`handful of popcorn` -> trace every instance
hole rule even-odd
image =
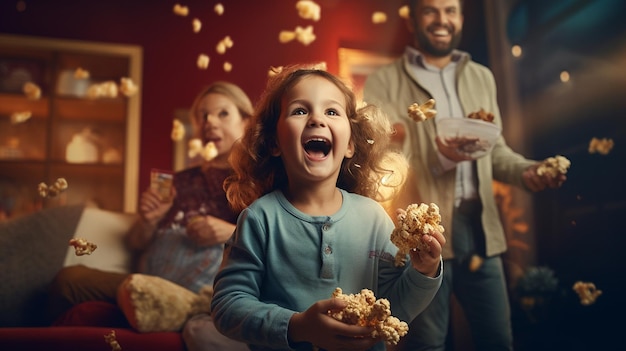
[[[581,304],[586,306],[595,303],[596,299],[602,294],[602,290],[597,289],[594,283],[588,282],[576,281],[572,288],[577,294],[580,300]]]
[[[422,235],[430,235],[436,231],[443,233],[445,229],[440,225],[441,219],[439,212],[439,207],[433,203],[428,204],[423,203],[419,204],[410,204],[405,210],[399,209],[398,211],[396,227],[391,234],[391,242],[399,248],[395,258],[395,266],[405,266],[405,257],[412,249],[425,250],[427,251],[431,248],[422,242]]]
[[[335,319],[351,325],[375,327],[372,333],[372,338],[382,337],[386,344],[391,345],[396,345],[401,337],[408,333],[408,324],[391,315],[390,304],[388,300],[383,298],[377,299],[371,290],[363,288],[359,294],[343,294],[342,289],[338,287],[333,292],[332,297],[347,302],[347,306],[343,310],[335,312],[328,311],[328,314]]]
[[[411,104],[408,108],[408,114],[414,121],[419,122],[432,118],[436,115],[436,110],[433,108],[435,104],[435,99],[430,99],[421,105],[415,103]]]
[[[548,158],[543,161],[542,162],[537,169],[537,174],[540,175],[547,174],[552,177],[556,177],[560,174],[566,174],[571,164],[569,160],[563,156],[557,155],[557,156]]]

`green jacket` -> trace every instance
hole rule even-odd
[[[454,204],[456,169],[445,171],[439,161],[435,139],[437,132],[434,118],[423,122],[416,123],[408,116],[407,109],[414,102],[421,104],[431,97],[426,87],[421,86],[410,70],[406,58],[402,56],[394,62],[382,67],[367,77],[364,89],[364,102],[380,106],[389,116],[392,123],[402,123],[405,127],[406,135],[404,139],[403,150],[411,166],[412,177],[407,183],[404,200],[394,205],[401,208],[411,203],[434,203],[439,206],[447,242],[443,249],[443,259],[453,258],[452,245],[452,215]],[[506,252],[506,239],[493,193],[492,180],[496,180],[524,188],[521,175],[526,168],[536,162],[525,158],[512,150],[501,135],[491,153],[477,160],[476,167],[478,178],[478,192],[483,205],[482,222],[485,231],[486,253],[488,257]],[[494,123],[503,126],[497,102],[497,89],[492,72],[486,67],[470,60],[469,55],[465,55],[457,67],[457,91],[465,116],[482,108],[494,114]]]

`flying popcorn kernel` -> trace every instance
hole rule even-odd
[[[202,27],[202,23],[198,18],[194,18],[192,21],[192,25],[194,33],[199,33]]]
[[[218,156],[218,151],[214,142],[208,142],[202,149],[200,152],[200,156],[205,160],[207,161],[211,161],[213,159],[217,156]]]
[[[122,349],[120,345],[116,339],[116,334],[114,330],[110,330],[112,331],[108,334],[105,334],[104,337],[105,342],[107,342],[111,348],[111,351],[121,351]]]
[[[283,66],[280,66],[274,67],[272,65],[268,71],[268,77],[272,77],[276,75],[281,73],[283,69]]]
[[[205,54],[200,54],[197,59],[197,67],[201,69],[207,69],[209,65],[210,57]]]
[[[189,140],[188,145],[188,156],[189,158],[193,158],[201,153],[204,146],[203,145],[201,139],[197,138],[194,138]]]
[[[596,153],[596,152],[603,155],[607,155],[612,149],[614,145],[614,141],[609,138],[604,138],[600,139],[593,137],[589,143],[588,152],[591,154]]]
[[[383,12],[377,11],[372,14],[372,23],[377,24],[385,23],[387,20],[387,15]]]
[[[41,91],[40,87],[36,84],[31,82],[25,82],[23,86],[23,92],[27,98],[33,100],[37,100],[41,98]]]
[[[10,118],[12,124],[17,124],[22,123],[26,121],[32,117],[32,112],[30,111],[22,111],[20,112],[16,112],[12,113]]]
[[[408,333],[408,324],[391,315],[391,310],[389,301],[384,298],[377,299],[372,291],[368,289],[362,289],[358,294],[343,294],[342,289],[337,286],[333,292],[331,297],[347,302],[347,306],[343,309],[339,311],[329,311],[328,314],[333,318],[348,324],[369,327],[374,327],[371,335],[374,339],[379,337],[389,345],[396,345],[402,337]]]
[[[551,177],[555,177],[561,174],[565,175],[570,167],[571,163],[568,159],[560,155],[556,155],[558,156],[548,158],[541,162],[541,163],[537,169],[537,175],[542,175],[547,174],[551,176]]]
[[[411,104],[408,108],[408,114],[414,121],[419,122],[432,118],[436,115],[436,110],[433,108],[435,104],[435,99],[428,99],[424,104],[420,105],[416,103]]]
[[[218,43],[216,47],[216,51],[220,54],[224,54],[225,53],[227,49],[232,48],[233,44],[234,44],[230,36],[227,36],[224,38],[219,42]]]
[[[63,178],[59,178],[49,187],[46,183],[42,182],[38,184],[38,193],[41,197],[45,198],[50,197],[50,198],[54,197],[63,192],[68,188],[68,182]]]
[[[90,72],[80,67],[78,67],[74,72],[74,78],[77,79],[88,79],[90,76]]]
[[[83,238],[73,238],[69,240],[69,246],[73,246],[75,250],[75,255],[78,256],[89,255],[92,253],[97,249],[97,245],[92,243],[88,241]]]
[[[320,6],[313,1],[307,0],[301,0],[296,3],[296,8],[300,17],[304,19],[309,19],[315,21],[319,21],[321,12]]]
[[[181,5],[177,3],[177,4],[174,5],[173,10],[174,14],[181,16],[187,16],[189,13],[189,8],[186,6]]]
[[[445,229],[440,225],[441,219],[439,212],[439,207],[433,203],[428,204],[422,203],[420,204],[411,204],[407,206],[406,210],[398,209],[397,219],[397,223],[395,228],[391,234],[391,242],[399,248],[395,258],[395,266],[405,266],[405,255],[409,253],[413,249],[429,251],[430,247],[421,240],[424,235],[432,235],[435,231],[443,233]]]
[[[602,290],[597,289],[594,283],[588,282],[577,281],[573,286],[573,290],[578,294],[581,304],[586,306],[595,303],[596,299],[602,294]]]
[[[223,67],[223,68],[225,72],[229,72],[232,71],[232,63],[231,63],[227,61],[228,62],[224,62]]]
[[[313,27],[314,26],[310,25],[304,28],[303,28],[299,26],[296,27],[295,30],[296,39],[304,45],[307,46],[314,41],[315,41],[316,37],[314,33],[313,32]]]
[[[296,34],[294,31],[290,31],[284,30],[279,33],[279,42],[284,44],[289,42],[295,39],[296,38]]]
[[[399,16],[404,19],[408,19],[409,17],[409,6],[407,5],[403,5],[405,6],[400,7],[398,11]]]
[[[179,141],[183,139],[185,135],[185,129],[183,124],[179,119],[175,118],[174,120],[173,118],[173,125],[171,133],[171,139],[174,141]]]
[[[120,91],[124,96],[129,97],[135,95],[138,91],[138,86],[133,82],[131,78],[123,77],[120,80],[119,92]]]
[[[216,14],[220,16],[224,14],[224,8],[223,4],[219,3],[218,3],[214,6],[214,10]]]

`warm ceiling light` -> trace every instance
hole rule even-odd
[[[570,79],[570,75],[568,71],[562,71],[560,74],[560,78],[561,82],[565,83],[569,81]]]

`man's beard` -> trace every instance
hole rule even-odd
[[[417,41],[420,46],[419,48],[424,52],[436,57],[443,57],[449,55],[454,49],[458,48],[461,41],[462,36],[461,32],[454,33],[450,42],[446,47],[435,46],[428,38],[424,31],[417,31]]]

